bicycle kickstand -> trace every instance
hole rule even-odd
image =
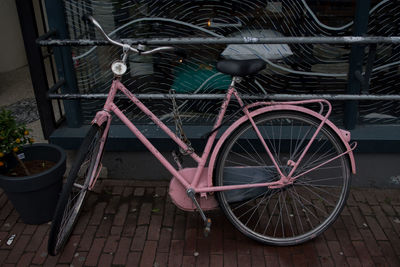
[[[205,225],[204,232],[204,236],[207,237],[210,232],[211,228],[211,219],[206,217],[198,202],[195,197],[195,192],[193,189],[189,188],[187,191],[187,195],[188,195],[195,205],[201,216],[204,222],[204,227]]]

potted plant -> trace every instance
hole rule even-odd
[[[30,136],[29,131],[24,124],[16,122],[10,111],[2,109],[0,112],[0,186],[4,191],[20,215],[22,221],[28,224],[41,224],[50,221],[52,218],[62,185],[62,180],[66,165],[66,156],[64,150],[57,146],[43,143],[39,144],[33,144],[34,140]]]

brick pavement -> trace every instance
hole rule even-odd
[[[322,235],[310,242],[295,247],[280,247],[264,246],[250,240],[242,235],[228,222],[220,211],[214,211],[210,213],[213,223],[211,234],[207,239],[202,236],[202,224],[199,214],[179,211],[171,202],[167,193],[168,183],[162,182],[120,181],[106,180],[98,184],[94,193],[89,194],[82,214],[69,242],[62,253],[55,257],[47,256],[47,239],[49,224],[36,226],[23,224],[4,193],[0,192],[0,265],[5,266],[164,266],[333,266],[400,266],[400,190],[352,189],[347,205],[338,220]],[[15,238],[11,245],[7,245],[7,241],[14,234]]]

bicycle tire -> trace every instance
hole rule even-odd
[[[103,149],[100,151],[100,142],[104,132],[106,123],[103,123],[100,127],[96,124],[92,125],[89,131],[86,135],[80,148],[75,161],[70,171],[65,184],[64,184],[53,218],[50,230],[48,244],[48,254],[55,256],[60,252],[68,240],[70,235],[73,230],[81,209],[88,190],[89,183],[92,176],[86,174],[88,173],[97,173],[103,153]],[[92,155],[97,155],[100,153],[100,157],[97,162],[97,158]],[[96,170],[94,172],[90,170]]]
[[[266,188],[243,189],[217,192],[217,198],[223,211],[231,223],[241,232],[248,237],[264,244],[281,246],[296,245],[310,240],[325,231],[337,218],[345,205],[351,182],[349,160],[347,154],[298,178],[293,184],[274,189]],[[219,155],[214,175],[214,182],[216,186],[249,183],[272,182],[280,178],[268,155],[260,153],[260,148],[264,149],[249,120],[232,132],[224,144]],[[294,111],[274,111],[258,115],[254,120],[261,133],[284,175],[288,174],[291,168],[289,160],[296,161],[310,138],[321,121],[310,115]],[[319,165],[328,159],[345,152],[345,148],[340,138],[330,127],[325,124],[319,133],[296,171],[292,177]]]

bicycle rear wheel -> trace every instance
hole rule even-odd
[[[350,186],[350,170],[347,156],[342,156],[327,164],[313,170],[306,174],[299,177],[293,184],[274,189],[257,187],[258,188],[223,191],[217,193],[217,198],[224,213],[237,229],[250,238],[269,245],[293,245],[305,242],[319,235],[331,225],[339,215],[345,204]],[[235,130],[227,139],[220,152],[213,181],[217,186],[271,182],[279,180],[280,176],[257,136],[250,122],[246,122]],[[320,124],[320,120],[303,113],[291,111],[278,111],[261,114],[255,118],[255,122],[275,159],[284,175],[288,175],[292,167],[292,162],[297,162],[306,145]],[[302,160],[300,165],[292,177],[303,173],[343,153],[345,149],[340,138],[329,126],[324,125]]]
[[[77,157],[70,171],[66,182],[63,187],[55,212],[50,229],[48,244],[48,251],[50,255],[57,255],[64,246],[68,239],[73,229],[76,222],[87,192],[90,180],[95,175],[97,175],[101,168],[99,168],[103,151],[101,144],[101,139],[105,129],[105,123],[100,127],[97,125],[92,125],[83,142],[77,155]]]

